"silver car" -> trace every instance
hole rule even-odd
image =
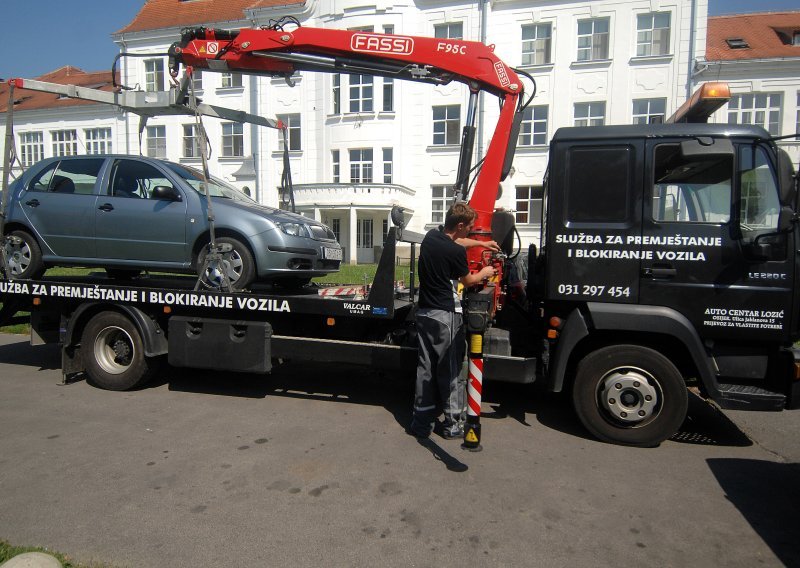
[[[120,278],[133,276],[146,269],[160,271],[201,272],[210,239],[207,202],[202,190],[202,174],[195,169],[158,159],[120,155],[90,155],[46,159],[32,166],[9,187],[10,196],[5,233],[13,237],[5,246],[12,273],[19,278],[37,278],[50,266],[95,266],[105,268],[110,276]],[[268,281],[288,286],[303,286],[313,277],[338,271],[343,251],[328,227],[310,218],[261,205],[219,179],[212,178],[209,183],[217,242],[227,246],[221,265],[235,290],[247,288],[254,280]],[[201,275],[210,286],[218,285],[222,279],[218,271],[206,271]]]

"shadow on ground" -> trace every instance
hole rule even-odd
[[[800,518],[797,513],[800,505],[800,490],[797,482],[800,477],[800,464],[794,463],[790,464],[748,459],[717,458],[707,460],[709,467],[730,501],[785,566],[800,566],[800,548],[797,544],[797,536],[800,532]]]
[[[293,362],[274,367],[270,375],[260,375],[169,367],[165,363],[154,380],[144,388],[166,387],[173,391],[251,398],[279,396],[385,407],[404,430],[410,424],[413,395],[413,378],[375,371],[365,367],[302,362]],[[572,436],[593,440],[577,418],[566,393],[549,393],[539,386],[489,382],[484,387],[484,420],[512,419],[524,427],[530,427],[531,416],[546,427]],[[670,440],[679,443],[738,447],[753,445],[747,436],[721,411],[696,395],[690,394],[688,416],[680,429]],[[57,346],[51,345],[33,347],[22,337],[19,342],[0,346],[0,362],[31,367],[41,370],[60,369],[60,353]]]

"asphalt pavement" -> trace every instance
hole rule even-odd
[[[412,399],[412,380],[375,374],[371,369],[289,363],[267,376],[165,369],[150,387],[127,393],[101,391],[82,381],[60,387],[59,352],[54,346],[30,347],[23,336],[0,335],[0,537],[17,545],[46,546],[82,562],[102,561],[119,567],[324,566],[527,566],[531,567],[672,566],[800,566],[798,498],[800,475],[800,411],[769,414],[724,413],[693,397],[689,417],[677,436],[653,449],[624,448],[595,441],[582,429],[565,398],[520,385],[485,384],[482,453],[471,453],[437,436],[421,443],[406,433]]]

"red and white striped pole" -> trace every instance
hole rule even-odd
[[[480,444],[481,432],[480,420],[482,391],[483,367],[482,334],[471,334],[469,344],[468,369],[467,396],[468,401],[466,421],[462,448],[475,452],[481,451],[482,448]]]

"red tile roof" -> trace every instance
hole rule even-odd
[[[712,61],[796,57],[800,57],[800,46],[792,46],[792,35],[800,31],[800,10],[789,12],[774,12],[708,17],[708,30],[706,50],[706,60]],[[743,39],[750,47],[742,49],[733,49],[727,44],[726,39]]]
[[[113,88],[110,71],[86,72],[76,67],[70,66],[65,66],[35,78],[38,80],[61,84],[71,84],[91,88],[96,88],[102,91],[112,91]],[[14,99],[19,102],[14,106],[14,111],[79,106],[84,105],[99,104],[94,102],[67,98],[60,100],[56,94],[14,88]],[[0,85],[0,113],[6,113],[8,107],[9,85],[3,81]],[[119,74],[117,73],[116,81],[119,81]]]
[[[124,33],[183,26],[205,24],[245,19],[245,10],[265,7],[303,4],[305,0],[147,0],[135,18],[126,26],[116,33]]]

